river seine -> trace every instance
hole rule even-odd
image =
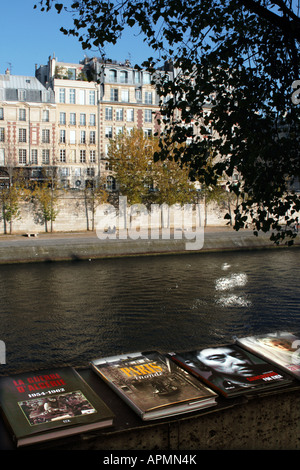
[[[88,366],[90,360],[101,356],[152,349],[164,351],[183,350],[210,344],[221,344],[232,340],[233,336],[238,336],[284,329],[298,332],[300,328],[300,250],[296,248],[252,252],[200,254],[190,253],[181,255],[140,257],[91,261],[14,265],[0,266],[0,290],[1,294],[0,317],[0,339],[5,343],[6,355],[6,364],[0,366],[0,373],[5,374],[24,369],[41,368],[59,365]]]

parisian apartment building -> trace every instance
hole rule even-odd
[[[120,132],[129,132],[135,127],[142,129],[146,135],[155,134],[158,130],[159,98],[151,81],[151,75],[145,70],[138,70],[131,66],[129,62],[103,61],[97,58],[86,58],[77,64],[62,62],[50,56],[46,65],[35,66],[34,76],[22,76],[12,75],[9,70],[0,76],[0,182],[5,182],[11,169],[22,168],[31,179],[38,179],[50,169],[55,169],[61,183],[67,188],[82,189],[88,181],[100,176],[108,189],[114,189],[116,183],[110,168],[107,156],[109,139],[113,138]]]

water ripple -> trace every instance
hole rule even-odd
[[[242,287],[246,285],[248,281],[248,276],[244,273],[240,273],[236,274],[233,274],[228,277],[222,277],[216,280],[215,286],[216,290],[220,290],[222,291],[232,289],[236,287]]]
[[[262,332],[281,329],[296,329],[300,319],[300,250],[289,250],[235,253],[187,254],[183,255],[99,260],[93,262],[40,264],[0,266],[0,339],[6,343],[7,363],[0,368],[0,373],[8,373],[19,368],[43,367],[49,363],[68,363],[72,365],[87,365],[91,359],[99,356],[129,352],[145,349],[159,349],[163,351],[192,349],[204,344],[229,341],[233,335],[246,335],[250,332]]]

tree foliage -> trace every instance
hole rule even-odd
[[[160,96],[173,98],[161,103],[164,132],[157,158],[164,160],[168,158],[168,149],[175,141],[178,145],[190,138],[192,144],[177,152],[176,158],[180,163],[189,165],[192,178],[204,181],[206,185],[214,183],[220,177],[227,178],[229,189],[239,195],[239,204],[235,211],[234,227],[238,229],[252,222],[255,232],[274,230],[273,239],[278,240],[284,236],[279,226],[284,222],[288,227],[298,222],[297,213],[300,209],[299,193],[292,190],[293,181],[300,176],[299,140],[300,136],[299,106],[292,103],[292,84],[299,79],[299,53],[300,33],[299,0],[123,0],[77,0],[68,4],[74,20],[74,28],[69,30],[62,28],[65,33],[77,36],[84,49],[104,48],[106,43],[117,43],[126,27],[136,27],[142,34],[144,39],[159,55],[159,59],[148,58],[147,66],[156,70],[166,60],[172,61],[176,75],[174,80],[163,80],[157,84]],[[54,6],[59,13],[68,3],[52,0],[40,0],[40,6],[47,11]],[[232,186],[231,179],[234,171],[241,175],[240,184]],[[213,133],[203,138],[207,125],[212,125]],[[212,154],[214,166],[205,164]]]
[[[0,198],[2,209],[2,216],[4,227],[4,233],[7,234],[7,223],[9,223],[9,233],[12,234],[12,228],[13,220],[20,218],[20,202],[22,198],[23,188],[17,185],[9,185],[0,187]]]
[[[135,128],[129,133],[118,133],[114,139],[111,139],[108,149],[108,156],[112,170],[115,174],[118,186],[121,194],[127,197],[129,204],[136,204],[143,203],[149,191],[149,188],[152,184],[152,174],[153,156],[156,149],[158,149],[158,142],[152,137],[146,138],[141,130]]]
[[[58,208],[57,208],[59,193],[59,189],[56,184],[51,178],[45,178],[43,182],[38,182],[34,184],[31,190],[31,200],[34,205],[36,209],[40,214],[42,220],[45,226],[45,231],[48,232],[49,228],[48,226],[50,221],[50,231],[53,232],[53,224],[58,214]]]
[[[164,161],[160,161],[154,162],[154,155],[159,149],[159,139],[153,136],[145,136],[142,129],[135,128],[129,133],[119,133],[115,138],[110,140],[108,151],[108,155],[112,169],[116,177],[120,192],[122,195],[127,197],[129,204],[145,204],[153,203],[170,205],[190,203],[194,201],[195,191],[189,180],[189,169],[187,165],[180,166],[172,157],[173,153],[171,148],[169,148],[168,158]]]
[[[21,214],[20,207],[21,201],[26,199],[27,190],[26,188],[25,179],[22,171],[12,167],[6,169],[7,171],[8,178],[3,181],[0,187],[0,200],[3,224],[4,232],[5,234],[9,232],[11,235],[13,232],[13,221],[21,218]],[[9,224],[9,230],[7,229]]]

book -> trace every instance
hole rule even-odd
[[[241,338],[236,338],[236,343],[242,347],[277,365],[298,379],[300,379],[300,338],[293,333],[284,331],[280,331],[272,333],[268,333],[264,335],[257,335]]]
[[[216,405],[217,394],[198,382],[195,378],[179,367],[158,351],[150,351],[125,354],[92,360],[91,367],[143,420],[152,420],[194,411]]]
[[[258,390],[268,390],[283,386],[288,384],[292,381],[291,377],[284,373],[279,369],[257,356],[233,343],[224,345],[201,348],[190,351],[176,353],[176,352],[169,353],[170,358],[176,363],[192,374],[221,395],[228,398],[251,392]]]
[[[73,367],[62,367],[56,369],[25,372],[8,376],[0,377],[0,407],[4,420],[12,434],[13,439],[17,447],[45,441],[59,437],[72,435],[102,428],[113,424],[113,413],[101,399],[83,379]]]

